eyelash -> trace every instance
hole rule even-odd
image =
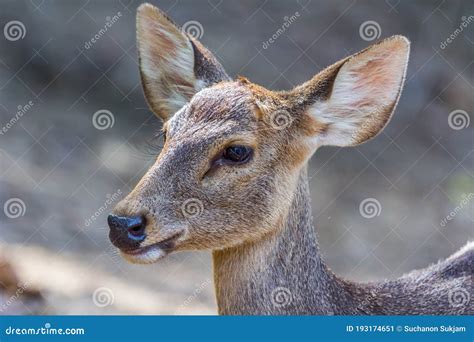
[[[152,137],[145,140],[145,144],[146,150],[144,153],[148,156],[152,157],[156,157],[161,151],[166,141],[166,132],[162,131],[157,131]],[[162,137],[163,141],[160,141]]]

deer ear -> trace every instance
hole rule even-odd
[[[194,38],[183,31],[162,12],[157,8],[149,4],[143,4],[138,8],[137,17],[137,36],[140,65],[140,70],[143,87],[147,101],[155,114],[165,121],[191,99],[198,91],[215,83],[229,79],[222,66],[210,52]]]
[[[397,104],[404,82],[409,54],[409,41],[403,36],[393,36],[339,62],[320,73],[312,80],[302,86],[300,90],[311,94],[305,94],[307,98],[315,97],[314,92],[318,92],[319,98],[307,107],[306,111],[319,127],[323,127],[315,138],[318,145],[348,146],[360,144],[376,136],[387,124]]]

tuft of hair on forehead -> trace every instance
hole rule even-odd
[[[287,92],[278,92],[270,90],[257,84],[252,82],[247,78],[242,76],[238,76],[237,80],[238,84],[242,86],[249,91],[254,109],[257,119],[262,120],[273,112],[281,107],[284,103],[284,97],[283,95]]]
[[[184,114],[188,118],[197,121],[236,120],[244,117],[251,107],[252,101],[252,97],[250,92],[247,88],[242,86],[238,81],[224,81],[207,88],[203,89],[193,97],[187,106]]]

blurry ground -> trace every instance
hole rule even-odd
[[[20,21],[25,28],[23,39],[8,39],[0,34],[0,126],[7,128],[0,136],[0,205],[11,210],[0,210],[0,250],[15,268],[22,284],[42,292],[45,304],[39,312],[77,314],[215,314],[210,257],[208,253],[189,253],[173,255],[162,262],[149,266],[129,265],[119,258],[107,239],[106,214],[114,202],[130,191],[151,163],[158,151],[150,151],[146,142],[160,126],[145,104],[140,86],[135,47],[135,10],[139,2],[97,1],[51,2],[7,1],[1,2],[0,23],[3,27],[13,20]],[[311,161],[310,169],[314,214],[322,249],[328,262],[335,272],[353,279],[364,280],[398,276],[414,268],[421,268],[452,253],[473,237],[474,202],[469,195],[474,193],[473,170],[473,131],[474,85],[474,20],[468,20],[474,13],[474,4],[469,1],[412,2],[380,1],[280,1],[223,2],[203,1],[154,1],[181,25],[194,19],[202,25],[202,42],[215,52],[231,75],[245,75],[255,82],[274,89],[287,89],[308,79],[323,67],[370,44],[370,38],[359,32],[363,22],[376,21],[381,37],[402,33],[412,40],[412,52],[405,89],[394,117],[387,129],[375,140],[358,148],[344,149],[322,148]],[[92,117],[99,110],[111,111],[114,124],[102,131],[94,127]],[[369,197],[380,203],[378,216],[366,218],[361,215],[358,205]],[[461,129],[453,129],[447,116],[455,110],[461,111]],[[271,43],[267,42],[297,11],[299,16]],[[108,21],[114,23],[94,44],[90,41]],[[12,312],[29,310],[19,305],[22,295],[7,307]],[[470,22],[448,43],[444,43],[463,23]],[[20,105],[24,113],[11,125]],[[12,211],[16,202],[19,213]],[[453,212],[451,220],[443,220]]]

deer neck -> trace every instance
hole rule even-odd
[[[318,246],[316,233],[312,223],[309,189],[306,166],[300,174],[290,207],[283,225],[270,234],[259,240],[228,249],[213,251],[214,277],[219,314],[341,314],[341,307],[347,307],[351,300],[347,283],[337,278],[328,268],[321,258]]]

